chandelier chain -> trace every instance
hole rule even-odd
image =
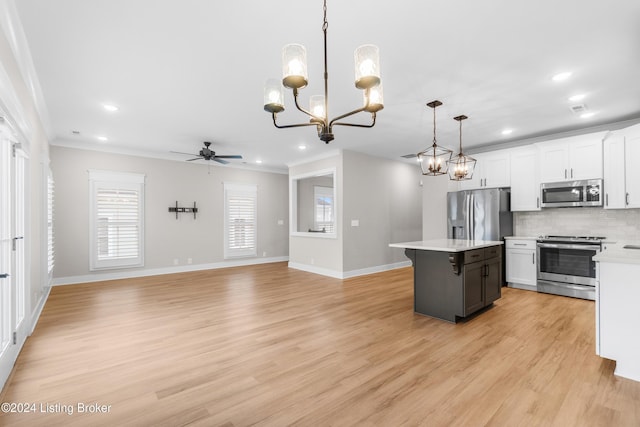
[[[326,0],[324,0],[323,8],[323,12],[324,16],[322,30],[326,33],[328,27],[327,14],[327,5]]]
[[[434,107],[433,110],[433,144],[435,147],[436,143],[436,107]]]

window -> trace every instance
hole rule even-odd
[[[53,221],[53,212],[54,190],[54,183],[53,178],[49,172],[47,179],[47,273],[51,276],[54,266],[54,244]]]
[[[330,187],[314,186],[314,229],[320,231],[327,233],[333,233],[334,229],[333,210],[334,212],[333,204],[333,188]]]
[[[257,186],[240,184],[225,183],[224,186],[224,254],[225,258],[257,256],[257,251],[256,237],[257,233]]]
[[[121,268],[143,266],[143,237],[144,175],[140,174],[104,171],[89,171],[90,193],[90,270]]]

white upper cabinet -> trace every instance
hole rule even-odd
[[[636,125],[626,129],[625,136],[625,160],[626,196],[626,208],[640,208],[640,167],[637,160],[640,159],[640,125]],[[604,184],[606,190],[606,181]]]
[[[620,131],[616,131],[608,136],[603,143],[604,171],[604,209],[622,209],[626,207],[625,164],[625,135]]]
[[[497,150],[490,152],[472,155],[477,161],[472,180],[460,181],[460,190],[487,188],[509,187],[511,184],[511,173],[510,150]]]
[[[540,185],[538,169],[539,153],[538,147],[532,145],[511,149],[511,211],[533,211],[540,210]]]
[[[556,182],[586,179],[599,179],[603,177],[603,163],[602,140],[605,133],[595,133],[550,141],[537,144],[540,150],[540,183]]]
[[[605,196],[604,205],[605,209],[640,208],[640,166],[631,164],[640,156],[640,125],[636,125],[613,133],[604,141],[604,186]]]

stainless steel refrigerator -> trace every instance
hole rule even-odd
[[[448,238],[453,239],[482,240],[497,241],[502,240],[507,236],[513,235],[513,215],[510,209],[510,188],[496,188],[494,189],[470,190],[455,192],[448,192],[447,197],[447,210],[448,216],[447,225],[448,229],[447,234]],[[502,272],[501,283],[506,286],[505,267],[506,263],[505,252],[505,245],[502,245]]]
[[[447,233],[448,238],[453,239],[484,240],[497,241],[513,234],[513,217],[510,208],[510,188],[497,188],[493,189],[470,190],[447,193],[447,209],[448,219],[447,224],[448,228]]]

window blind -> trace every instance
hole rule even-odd
[[[103,172],[97,172],[92,175],[91,184],[92,191],[91,260],[91,269],[118,268],[143,266],[143,189],[144,175]]]
[[[47,179],[47,271],[49,275],[52,273],[55,263],[54,242],[53,215],[54,216],[53,204],[54,200],[54,191],[55,187],[53,178],[49,175]]]
[[[257,186],[225,183],[224,185],[225,203],[225,222],[224,226],[225,246],[224,250],[225,254],[225,258],[248,256],[257,256]]]

